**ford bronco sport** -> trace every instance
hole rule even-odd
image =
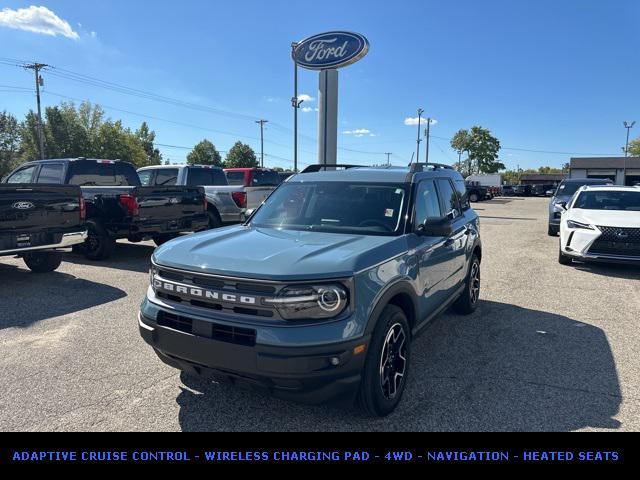
[[[413,164],[409,167],[353,168],[327,170],[318,165],[283,182],[244,223],[171,240],[154,251],[150,273],[150,284],[139,314],[139,331],[146,342],[150,344],[163,362],[189,373],[251,386],[278,396],[310,402],[321,402],[339,398],[355,401],[370,415],[383,416],[394,410],[405,388],[411,356],[411,339],[448,306],[462,314],[474,312],[479,298],[481,249],[478,216],[469,206],[463,177],[450,167],[438,164]]]

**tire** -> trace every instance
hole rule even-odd
[[[57,269],[61,263],[63,256],[62,252],[54,251],[49,251],[45,252],[33,252],[25,254],[23,257],[24,262],[31,271],[35,273],[44,273],[51,272]]]
[[[156,246],[160,246],[169,241],[179,236],[179,234],[160,234],[162,235],[157,235],[153,237],[153,240]]]
[[[548,236],[553,236],[553,237],[557,236],[558,232],[558,230],[557,228],[550,225],[548,227]]]
[[[209,229],[213,229],[218,228],[222,226],[222,222],[217,212],[208,209],[207,213],[209,218],[208,227]]]
[[[453,308],[456,313],[466,315],[473,313],[477,308],[479,302],[481,273],[480,268],[480,261],[477,255],[473,255],[470,264],[465,283],[465,287],[463,292],[457,300],[453,303]]]
[[[409,324],[403,310],[394,305],[387,305],[382,312],[373,333],[369,347],[358,394],[358,406],[369,416],[384,417],[393,411],[400,401],[405,388],[410,361],[411,341]],[[388,381],[393,375],[393,383]]]
[[[478,202],[478,200],[479,198],[477,193],[473,192],[469,195],[469,201],[474,203]]]
[[[560,247],[559,246],[558,253],[558,262],[562,265],[568,265],[572,264],[572,259],[569,257],[563,254]]]
[[[84,244],[83,252],[86,258],[93,260],[103,260],[110,257],[115,247],[115,240],[108,232],[99,220],[88,220],[86,224],[88,232],[88,237]]]

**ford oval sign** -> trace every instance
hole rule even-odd
[[[35,205],[31,202],[25,201],[21,201],[19,202],[15,202],[12,206],[12,208],[21,210],[25,210],[35,208]]]
[[[355,33],[340,31],[333,31],[320,34],[309,37],[301,41],[296,47],[292,54],[297,64],[305,68],[315,70],[331,69],[343,67],[356,62],[366,55],[369,49],[369,44],[366,38],[362,35]]]

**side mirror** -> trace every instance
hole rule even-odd
[[[567,202],[563,202],[565,201],[556,203],[556,206],[561,208],[561,209],[566,211],[567,209]]]
[[[450,236],[453,230],[449,215],[444,217],[440,217],[425,219],[417,228],[417,234],[422,236],[446,237]]]

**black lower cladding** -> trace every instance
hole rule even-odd
[[[355,347],[363,344],[368,346],[368,337],[346,342],[311,347],[263,345],[256,343],[256,333],[253,329],[202,321],[161,311],[156,322],[143,316],[140,320],[154,330],[140,326],[140,332],[144,340],[152,346],[162,361],[189,374],[211,378],[220,381],[229,381],[241,386],[272,394],[277,397],[309,403],[319,403],[329,401],[339,401],[352,402],[356,395],[367,350],[354,354]]]

